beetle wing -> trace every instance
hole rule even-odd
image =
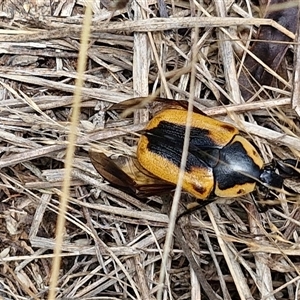
[[[99,174],[103,177],[108,181],[118,186],[123,187],[134,186],[135,183],[133,179],[128,175],[115,163],[103,153],[90,150],[89,152],[89,156],[93,165]]]
[[[89,156],[93,165],[97,171],[102,177],[113,185],[119,188],[129,194],[138,196],[142,198],[146,197],[160,194],[168,192],[175,188],[174,186],[154,176],[142,168],[136,160],[130,157],[124,157],[114,160],[108,157],[103,153],[90,150],[89,152]]]
[[[238,129],[231,125],[215,119],[195,113],[193,112],[191,121],[190,140],[190,144],[200,149],[211,148],[222,148],[228,144],[232,140],[235,135],[239,134]],[[187,113],[185,110],[167,109],[160,112],[153,117],[146,126],[145,130],[151,134],[163,136],[179,140],[183,145],[183,141],[185,134],[186,123],[187,117]]]
[[[137,152],[139,163],[151,173],[160,178],[175,185],[177,184],[179,173],[182,154],[182,141],[177,143],[168,139],[163,136],[152,135],[143,135],[140,139]],[[190,151],[187,156],[186,167],[184,172],[183,189],[189,192],[200,199],[207,199],[210,195],[214,188],[214,180],[212,168],[209,167],[206,162]]]
[[[160,111],[165,109],[172,108],[186,111],[188,108],[188,101],[184,100],[176,100],[165,98],[159,97],[149,96],[147,97],[138,97],[129,99],[113,105],[109,108],[112,109],[117,109],[124,110],[123,114],[122,112],[123,117],[127,116],[132,113],[136,110],[138,109],[145,108],[147,105],[155,103],[159,105],[159,109],[155,109]],[[193,112],[197,113],[201,115],[207,115],[195,106],[193,108]]]

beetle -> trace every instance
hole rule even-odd
[[[281,187],[282,183],[279,177],[272,173],[266,177],[263,171],[263,160],[250,142],[240,135],[238,129],[231,125],[203,115],[192,112],[190,140],[182,188],[187,191],[198,199],[205,200],[214,196],[221,197],[235,197],[244,195],[253,191],[257,180],[263,179],[266,184],[276,176],[275,187]],[[166,109],[155,116],[147,125],[138,143],[137,154],[137,158],[139,162],[147,171],[164,180],[171,183],[176,184],[179,172],[185,131],[185,125],[188,112],[180,109]]]
[[[195,109],[192,113],[189,147],[183,181],[183,189],[200,200],[206,200],[207,204],[217,197],[238,197],[253,192],[257,186],[268,196],[270,189],[282,189],[284,177],[276,172],[279,170],[288,175],[292,173],[291,168],[296,173],[297,161],[293,160],[280,161],[281,163],[264,166],[263,160],[256,149],[247,139],[243,137],[235,126],[204,115],[201,111]],[[97,170],[102,176],[115,185],[123,187],[127,185],[132,193],[142,197],[168,192],[176,185],[179,173],[184,139],[187,114],[186,105],[170,100],[159,98],[167,102],[167,107],[158,112],[148,123],[143,130],[139,139],[136,153],[137,159],[133,164],[136,170],[129,174],[124,164],[116,165],[108,158],[101,157],[94,152],[90,152],[91,161]],[[140,182],[134,177],[136,172],[140,172]],[[117,181],[107,175],[114,172]],[[126,107],[126,103],[121,103],[122,108]],[[131,98],[129,106],[134,106]],[[126,181],[125,176],[129,176]]]

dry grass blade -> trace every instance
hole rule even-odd
[[[122,108],[109,109],[111,105],[136,96],[141,97],[150,94],[177,99],[193,99],[197,107],[209,115],[232,123],[242,131],[244,136],[255,144],[267,164],[274,158],[300,158],[299,119],[291,105],[298,111],[300,50],[298,36],[273,20],[262,18],[255,1],[208,1],[136,0],[130,1],[117,1],[110,7],[111,2],[88,1],[92,6],[91,33],[86,52],[87,67],[82,77],[84,82],[78,125],[76,129],[77,141],[71,143],[75,149],[71,175],[65,225],[58,231],[62,238],[56,299],[157,299],[159,289],[165,299],[299,299],[299,198],[282,195],[275,201],[267,201],[271,208],[265,213],[258,213],[248,197],[219,202],[190,216],[172,235],[168,230],[172,192],[163,197],[156,195],[143,199],[112,186],[100,176],[92,166],[88,153],[91,147],[116,160],[124,156],[134,158],[138,139],[147,121],[163,104],[151,106],[122,117]],[[0,299],[48,299],[51,280],[52,261],[56,247],[55,236],[65,171],[64,166],[73,111],[73,95],[76,89],[77,69],[83,21],[87,1],[29,2],[20,4],[13,1],[2,1],[0,29],[0,154]],[[274,69],[262,62],[250,51],[261,25],[274,27],[290,41],[283,59],[284,68]],[[250,55],[261,69],[277,79],[276,86],[264,85],[245,103],[241,97],[238,80],[246,55]],[[164,253],[167,258],[164,283],[159,287],[159,277]],[[179,204],[180,213],[185,205],[193,200],[189,194],[181,193]],[[295,1],[278,1],[282,4],[272,8],[281,9],[295,5]],[[298,186],[299,180],[291,178],[288,183],[291,188]],[[167,250],[163,253],[167,234],[172,238]],[[258,98],[262,91],[266,94],[266,99]]]

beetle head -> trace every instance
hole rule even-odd
[[[259,187],[260,191],[262,191],[265,195],[265,199],[272,198],[269,193],[272,188],[276,189],[280,189],[284,188],[285,191],[293,194],[297,193],[284,185],[284,178],[300,178],[299,164],[299,160],[290,159],[281,160],[275,161],[275,160],[270,164],[265,166],[261,173],[260,178],[261,183]]]
[[[273,164],[265,166],[262,172],[259,179],[260,179],[261,183],[259,186],[260,191],[261,191],[265,194],[265,198],[269,198],[270,196],[270,189],[274,188],[275,189],[281,189],[283,186],[283,177],[280,175],[276,173],[276,168],[274,164]]]

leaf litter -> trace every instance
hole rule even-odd
[[[115,3],[109,7],[96,1],[92,3],[93,15],[80,113],[80,120],[70,188],[70,196],[63,235],[62,258],[58,280],[56,299],[156,299],[162,252],[169,222],[167,213],[171,198],[151,197],[146,203],[111,186],[101,178],[91,164],[88,154],[91,145],[109,156],[134,156],[138,134],[151,114],[152,108],[140,109],[131,116],[122,119],[118,111],[106,111],[110,105],[128,99],[155,93],[160,96],[186,100],[192,95],[197,106],[208,114],[234,123],[250,138],[268,163],[274,158],[299,158],[298,83],[298,35],[288,26],[269,19],[272,4],[277,14],[297,9],[296,1],[226,1],[224,6],[220,1],[138,1]],[[64,176],[64,164],[71,117],[82,22],[87,1],[70,1],[62,2],[2,2],[1,18],[0,95],[1,99],[0,130],[0,203],[1,207],[0,296],[4,299],[47,299],[50,283],[57,217]],[[248,196],[223,203],[219,201],[190,216],[180,230],[177,226],[168,262],[163,294],[166,299],[199,299],[199,295],[212,299],[294,299],[298,297],[299,267],[299,216],[298,199],[288,199],[281,194],[278,200],[272,202],[269,211],[259,214]],[[268,34],[262,33],[264,28],[274,31],[285,38],[278,45],[275,65],[264,63],[263,57],[255,58],[255,68],[272,75],[276,80],[254,81],[245,67],[257,44],[270,43]],[[245,78],[254,89],[249,97],[241,97],[241,84]],[[189,85],[193,76],[191,63],[195,63],[195,83],[192,89]],[[196,62],[192,60],[191,48],[195,46],[198,52]],[[192,200],[190,196],[183,194],[181,208],[187,202]],[[298,182],[292,180],[290,186],[297,188]],[[195,26],[199,26],[199,35],[195,33]],[[296,23],[288,16],[286,21]]]

